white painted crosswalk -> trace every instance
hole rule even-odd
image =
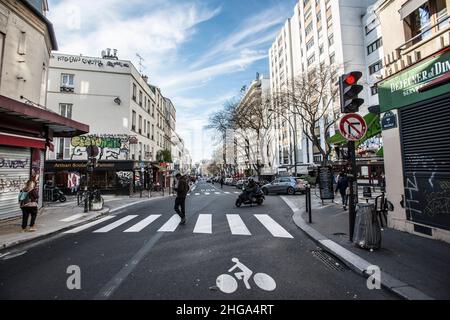
[[[141,232],[152,224],[156,224],[159,228],[156,232],[173,233],[178,229],[181,219],[177,214],[168,216],[160,214],[152,214],[147,216],[141,217],[137,215],[127,215],[94,231],[95,234],[103,234],[113,231],[127,233],[137,233]],[[276,238],[294,239],[291,234],[268,214],[256,214],[246,217],[246,223],[239,214],[225,214],[229,232],[234,236],[250,236],[260,234],[262,230],[267,230],[263,234],[270,234]],[[196,217],[188,218],[189,222],[183,229],[193,228],[192,233],[197,234],[212,234],[220,229],[223,234],[224,228],[213,228],[214,222],[223,221],[223,216],[214,216],[211,214],[200,214]],[[117,217],[113,215],[103,218],[74,229],[64,232],[67,233],[77,233]],[[258,223],[265,228],[256,228],[255,223]],[[125,227],[131,220],[134,224]],[[259,230],[258,233],[249,229],[253,229]]]

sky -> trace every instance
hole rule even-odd
[[[208,116],[213,112],[220,109],[227,101],[237,96],[241,88],[255,79],[257,72],[267,77],[269,76],[268,50],[286,19],[292,16],[296,0],[89,0],[49,0],[50,9],[48,17],[54,26],[60,52],[68,54],[82,54],[88,56],[100,56],[103,49],[114,48],[118,50],[119,59],[132,61],[139,70],[139,59],[136,54],[142,57],[143,73],[147,75],[150,83],[161,88],[164,96],[172,100],[177,110],[176,130],[184,140],[195,162],[211,158],[215,142],[214,133],[204,129],[208,122]]]

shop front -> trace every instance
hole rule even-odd
[[[130,194],[139,183],[136,181],[141,181],[141,169],[135,161],[120,160],[108,161],[98,161],[91,172],[89,169],[87,161],[79,160],[48,160],[45,164],[45,182],[47,186],[57,187],[67,194],[75,194],[78,190],[82,190],[87,187],[98,189],[105,194],[117,194],[126,195]]]
[[[387,197],[394,203],[395,209],[389,218],[390,225],[398,229],[450,242],[450,87],[450,47],[423,62],[394,75],[379,84],[380,102],[383,126],[384,156],[386,168]]]

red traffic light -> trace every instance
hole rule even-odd
[[[352,85],[356,83],[356,79],[355,76],[354,76],[351,74],[347,76],[345,80],[345,81],[348,85]]]

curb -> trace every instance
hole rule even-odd
[[[35,237],[30,238],[21,240],[17,240],[9,243],[6,243],[0,246],[0,250],[9,249],[34,241],[38,241],[64,232],[97,220],[102,217],[116,212],[129,207],[142,203],[147,202],[152,200],[163,199],[170,196],[151,198],[131,203],[115,208],[111,209],[105,205],[105,209],[95,212],[98,214],[91,218],[69,225],[63,227],[44,234],[41,234]]]
[[[282,196],[281,199],[290,207],[293,212],[293,222],[322,248],[334,255],[338,258],[353,271],[366,278],[368,278],[371,274],[367,271],[370,266],[374,265],[352,252],[333,241],[329,239],[313,228],[302,218],[302,210],[295,205],[290,199]],[[433,300],[435,299],[410,285],[399,280],[387,273],[382,271],[381,274],[381,284],[384,288],[406,300]]]

